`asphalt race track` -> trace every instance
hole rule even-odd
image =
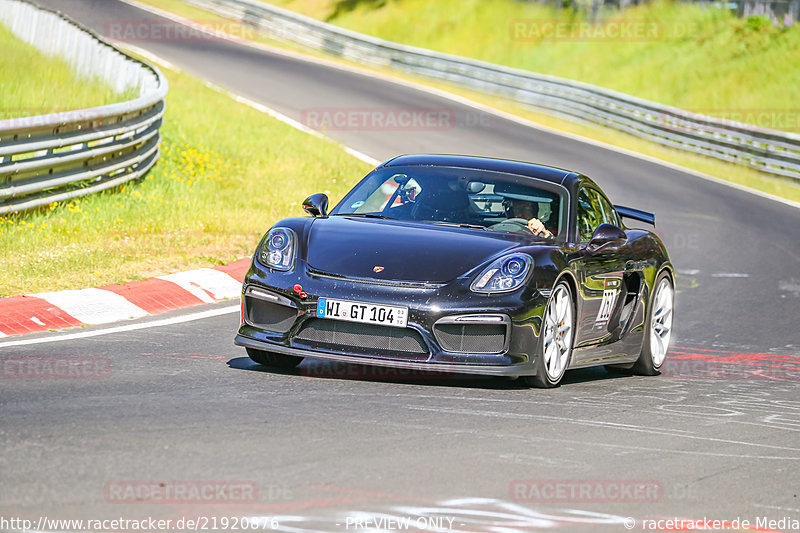
[[[232,342],[238,319],[238,301],[204,307],[223,311],[216,317],[185,321],[197,308],[137,321],[144,323],[175,318],[172,324],[91,336],[103,328],[83,328],[76,336],[54,342],[0,345],[0,355],[25,360],[35,356],[81,357],[107,369],[77,380],[0,379],[0,516],[29,518],[262,517],[259,525],[284,531],[397,531],[409,517],[414,528],[437,531],[528,531],[537,529],[627,531],[627,517],[635,520],[634,530],[648,530],[646,519],[763,520],[800,519],[800,261],[798,209],[620,153],[530,128],[405,86],[232,43],[210,40],[185,42],[152,41],[132,43],[185,70],[302,121],[310,109],[439,109],[453,117],[452,127],[408,130],[329,130],[327,134],[379,160],[410,152],[459,153],[508,157],[575,169],[595,178],[615,202],[657,212],[658,225],[679,274],[675,337],[662,377],[612,376],[600,368],[570,372],[558,390],[531,390],[505,379],[429,375],[307,361],[295,372],[269,371],[251,362]],[[114,0],[37,0],[42,5],[58,9],[101,33],[114,21],[155,21],[155,16]],[[160,482],[163,488],[213,483],[225,489],[190,500],[152,496]]]

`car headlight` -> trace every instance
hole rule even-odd
[[[295,256],[295,247],[296,239],[295,234],[291,229],[285,228],[273,228],[262,242],[258,252],[259,261],[264,264],[275,269],[284,271],[289,270],[293,267]]]
[[[471,290],[475,292],[493,293],[513,291],[526,282],[533,265],[533,260],[528,254],[514,253],[497,259],[482,272],[471,285]]]

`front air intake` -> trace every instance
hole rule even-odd
[[[350,353],[380,353],[386,355],[390,355],[394,353],[413,355],[428,355],[428,350],[419,333],[411,328],[401,328],[323,319],[309,319],[294,338],[314,348],[331,348]]]
[[[505,349],[507,328],[505,324],[439,323],[434,326],[434,333],[438,342],[445,351],[459,353],[489,354],[496,353],[502,353]]]
[[[246,322],[258,328],[278,333],[286,333],[291,328],[298,316],[298,312],[296,308],[290,307],[249,295],[245,295],[245,318]]]

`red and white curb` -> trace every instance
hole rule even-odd
[[[226,265],[181,272],[144,280],[84,289],[40,293],[0,299],[0,337],[4,337],[88,325],[106,324],[239,297],[244,276],[249,267],[250,259],[245,258]]]

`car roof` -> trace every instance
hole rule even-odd
[[[415,154],[398,156],[383,163],[380,167],[405,166],[428,166],[457,167],[502,172],[541,179],[568,186],[575,178],[582,177],[577,172],[550,166],[512,160],[474,156],[427,154]]]

